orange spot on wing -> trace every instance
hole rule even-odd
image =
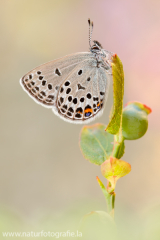
[[[92,114],[93,110],[90,108],[88,108],[84,110],[85,112],[86,113],[91,112]]]

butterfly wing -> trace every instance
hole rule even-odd
[[[94,58],[89,58],[78,64],[68,76],[63,83],[60,88],[57,99],[57,108],[53,108],[54,112],[65,120],[72,122],[78,123],[89,122],[93,120],[96,117],[101,115],[103,111],[105,101],[107,98],[109,85],[109,81],[111,77],[105,70],[104,68],[97,68],[97,60]]]
[[[104,68],[99,68],[97,65],[97,61],[94,54],[88,52],[84,53],[80,53],[72,54],[50,62],[42,65],[36,68],[29,72],[21,78],[20,82],[24,90],[39,104],[45,107],[52,108],[55,114],[68,121],[78,123],[88,122],[92,120],[97,116],[100,116],[103,111],[105,100],[107,99],[107,95],[110,76]]]
[[[44,64],[36,68],[29,72],[20,79],[20,83],[23,88],[29,95],[31,97],[39,104],[40,104],[45,107],[52,108],[52,107],[56,108],[57,97],[59,90],[60,87],[65,80],[72,72],[76,67],[79,64],[88,59],[93,58],[93,54],[89,52],[84,52],[86,53],[78,53],[72,54],[50,62]]]

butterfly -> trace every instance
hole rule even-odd
[[[26,74],[20,79],[20,83],[23,88],[33,100],[45,107],[52,108],[53,112],[64,120],[73,123],[87,123],[95,119],[95,117],[99,116],[103,113],[104,105],[107,99],[110,79],[112,78],[112,70],[111,65],[113,53],[103,49],[101,44],[94,39],[92,47],[91,44],[91,40],[93,28],[93,23],[88,18],[89,28],[89,48],[90,52],[80,52],[65,56],[59,59],[48,62],[32,70]]]

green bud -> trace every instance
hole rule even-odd
[[[143,104],[138,102],[129,102],[123,110],[122,121],[122,133],[125,139],[129,140],[133,140],[141,138],[146,132],[148,127],[148,114],[151,113],[152,110],[150,108]]]

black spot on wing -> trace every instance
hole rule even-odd
[[[60,102],[63,103],[64,99],[63,97],[60,97]]]
[[[68,82],[67,80],[64,85],[67,86],[71,85],[70,84],[69,80]]]
[[[48,84],[48,89],[51,90],[52,90],[52,84]]]
[[[67,110],[67,105],[63,105],[62,107]]]
[[[88,94],[86,95],[88,99],[92,99],[90,98],[92,97],[90,93],[86,93]]]
[[[71,88],[69,88],[66,90],[66,94],[69,94],[71,92]]]
[[[43,80],[42,82],[42,86],[45,86],[46,84],[46,80]]]
[[[80,102],[84,102],[85,98],[84,100],[84,97],[81,97],[80,100]]]
[[[68,117],[69,116],[72,116],[72,113],[71,112],[67,112]]]
[[[77,84],[78,90],[80,90],[80,89],[84,90],[87,89],[80,84]]]
[[[81,69],[78,71],[78,75],[81,75],[82,74],[82,70]]]
[[[49,99],[54,100],[54,96],[53,95],[49,95],[48,97]]]
[[[77,104],[78,100],[77,102],[77,98],[74,98],[73,101],[74,104]]]
[[[93,97],[93,101],[98,101],[99,100],[98,97]]]
[[[63,89],[65,88],[61,87],[60,92],[61,93],[65,90]]]
[[[59,69],[57,67],[55,70],[55,74],[59,76],[61,76],[62,75]]]
[[[80,107],[79,106],[76,110],[76,112],[82,114],[83,113],[83,109]]]
[[[74,117],[78,118],[82,118],[82,115],[78,113],[74,115],[76,116]]]
[[[72,107],[71,107],[67,110],[70,111],[72,114],[74,111]]]
[[[72,96],[69,96],[68,99],[69,102],[73,101],[72,100]]]

